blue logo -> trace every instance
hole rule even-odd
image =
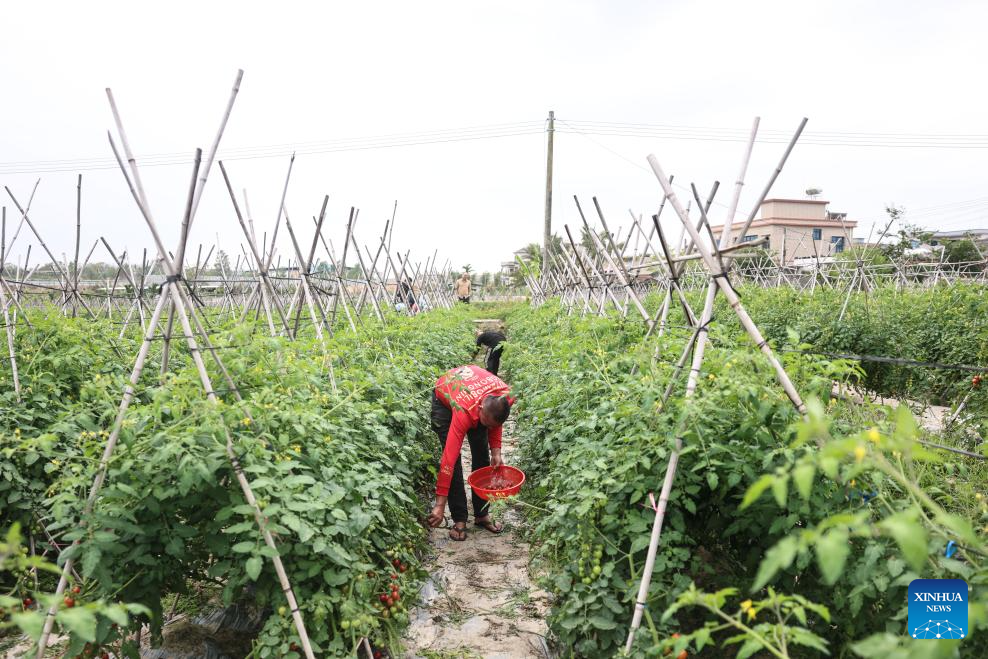
[[[909,584],[908,595],[908,634],[915,639],[929,639],[936,640],[951,639],[956,640],[965,638],[968,632],[968,610],[969,588],[965,581],[960,579],[915,579]]]

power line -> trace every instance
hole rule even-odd
[[[389,148],[513,137],[545,132],[544,120],[534,120],[481,125],[477,126],[319,141],[310,141],[224,149],[220,155],[224,160],[240,160],[282,157],[295,153],[304,155]],[[848,147],[889,148],[988,149],[988,134],[962,133],[807,131],[799,143],[805,145]],[[746,142],[748,133],[746,128],[581,120],[558,120],[570,128],[559,132],[574,132],[587,137],[633,137],[641,139],[669,139],[691,141]],[[0,162],[0,174],[25,174],[112,169],[118,165],[109,156],[71,159]],[[143,155],[138,161],[145,166],[188,165],[190,154],[174,152]],[[790,133],[779,130],[761,130],[757,141],[761,143],[787,143]],[[599,146],[626,160],[624,156],[598,142]]]
[[[749,129],[737,127],[721,127],[666,124],[647,124],[624,122],[592,121],[569,119],[569,123],[585,125],[596,125],[616,127],[631,127],[645,129],[655,129],[685,131],[717,131],[730,132],[747,135]],[[876,136],[891,137],[974,138],[988,140],[988,134],[919,133],[850,132],[844,131],[807,131],[803,135],[838,136],[861,136],[870,138]],[[758,134],[769,135],[780,135],[786,137],[790,136],[790,132],[774,129],[760,129]]]
[[[800,139],[800,145],[817,146],[883,148],[924,148],[947,149],[988,149],[988,142],[964,144],[954,143],[923,143],[859,142],[815,140],[811,138]],[[742,136],[732,137],[713,135],[693,135],[666,133],[662,134],[641,132],[630,132],[604,131],[589,129],[581,132],[601,136],[664,139],[688,141],[697,141],[739,143],[745,143],[748,139]],[[785,144],[789,140],[778,138],[758,138],[755,142],[765,144]]]
[[[850,146],[896,148],[920,148],[979,149],[988,148],[988,134],[879,133],[866,133],[807,131],[802,136],[800,144],[827,146]],[[706,141],[747,142],[747,130],[732,128],[638,124],[573,120],[567,120],[570,125],[581,132],[604,136],[655,138]],[[790,137],[788,132],[775,130],[761,130],[757,141],[763,143],[787,143]]]
[[[512,137],[524,135],[543,134],[543,129],[540,121],[534,121],[470,128],[343,139],[328,141],[292,143],[220,150],[220,160],[244,160],[264,158],[284,157],[292,154],[307,155],[457,142]],[[70,160],[28,161],[0,163],[0,174],[22,174],[113,169],[118,166],[113,158],[86,158]],[[164,153],[138,156],[136,161],[143,166],[159,166],[186,165],[191,161],[188,153]]]

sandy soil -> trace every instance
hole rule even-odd
[[[0,640],[0,645],[2,645],[4,640],[13,640],[16,644],[7,649],[0,649],[4,659],[22,659],[26,657],[34,657],[34,653],[31,650],[33,643],[25,637],[18,637],[16,640],[12,639],[6,639]],[[67,643],[67,639],[56,634],[53,634],[49,639],[48,648],[45,657],[52,657],[61,656],[63,649],[63,644]]]
[[[952,408],[926,404],[905,399],[885,398],[876,395],[870,392],[862,392],[852,388],[845,388],[835,385],[834,390],[834,395],[843,396],[854,402],[862,402],[866,400],[878,405],[888,406],[894,409],[902,404],[906,404],[916,417],[917,423],[922,427],[934,433],[939,433],[943,431],[946,421],[952,413]]]
[[[432,577],[423,590],[420,604],[411,614],[412,620],[406,640],[406,657],[420,659],[482,658],[487,659],[525,659],[549,656],[545,642],[546,628],[544,616],[549,607],[549,596],[535,585],[529,570],[529,549],[520,517],[508,510],[505,533],[496,536],[469,523],[467,541],[455,542],[448,538],[448,529],[432,529],[431,538],[434,554],[427,564]],[[511,464],[515,441],[506,425],[503,449],[506,463]],[[469,460],[462,460],[464,475],[469,475]]]

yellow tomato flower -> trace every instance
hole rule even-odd
[[[868,431],[867,436],[870,441],[874,443],[878,443],[880,439],[880,433],[876,428],[872,428]]]
[[[860,463],[865,457],[867,453],[866,448],[860,445],[855,448],[854,452],[856,461]]]

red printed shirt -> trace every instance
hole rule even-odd
[[[468,431],[480,425],[480,408],[482,400],[489,396],[501,396],[509,393],[511,387],[496,376],[478,366],[468,365],[450,370],[437,381],[434,393],[442,403],[452,411],[452,418],[441,461],[437,482],[436,493],[440,496],[448,496],[454,467],[459,460],[464,437]],[[491,448],[501,448],[502,426],[496,426],[488,429],[488,440]],[[515,400],[509,397],[512,404]]]

